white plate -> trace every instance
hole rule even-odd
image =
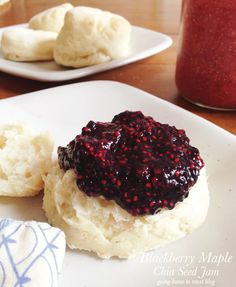
[[[0,71],[26,78],[44,81],[64,81],[79,78],[115,68],[140,60],[146,58],[162,51],[169,47],[172,43],[171,38],[164,34],[147,29],[135,26],[132,26],[131,37],[131,50],[130,55],[122,59],[109,61],[109,62],[88,67],[76,69],[70,69],[57,65],[54,61],[38,62],[25,63],[23,62],[15,62],[4,59],[2,54],[0,51]],[[26,23],[21,25],[18,25],[6,27],[0,29],[0,39],[2,33],[5,29],[17,27],[26,27]]]
[[[96,81],[58,87],[0,101],[0,122],[11,122],[17,120],[26,121],[37,127],[50,130],[55,138],[55,146],[67,144],[81,129],[90,119],[104,121],[110,121],[114,115],[127,109],[132,110],[142,110],[144,114],[153,116],[156,120],[174,125],[179,128],[184,128],[191,139],[192,144],[199,148],[206,163],[209,180],[211,199],[208,216],[203,226],[188,236],[178,241],[155,251],[146,253],[131,260],[101,260],[89,253],[76,251],[67,251],[60,286],[89,286],[111,286],[115,287],[122,286],[148,287],[159,286],[185,286],[186,280],[191,280],[189,286],[222,286],[234,286],[235,281],[236,257],[235,239],[236,193],[235,175],[236,171],[236,137],[211,123],[176,106],[135,88],[117,82],[101,81]],[[41,220],[46,220],[41,209],[41,196],[27,199],[0,198],[0,217],[11,217],[24,220],[36,219]],[[193,273],[188,276],[181,275],[181,269]],[[183,260],[190,260],[190,255],[195,259],[188,266]],[[205,269],[203,281],[209,283],[201,283],[201,277]],[[200,263],[202,257],[208,261]],[[229,256],[233,256],[233,262],[226,262],[231,260]],[[218,260],[226,260],[217,265]],[[178,284],[172,280],[181,280]],[[182,260],[182,262],[171,262],[177,260]],[[158,275],[161,271],[163,275]]]

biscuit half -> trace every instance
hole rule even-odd
[[[183,237],[201,225],[205,219],[207,213],[209,202],[209,194],[205,169],[202,169],[197,182],[191,189],[187,198],[182,202],[177,203],[173,210],[164,209],[155,215],[137,216],[133,216],[123,209],[113,201],[109,201],[100,196],[98,197],[89,197],[85,193],[78,189],[76,182],[76,176],[73,170],[64,171],[56,164],[44,179],[45,183],[43,207],[48,218],[49,223],[62,229],[66,235],[66,241],[70,248],[76,248],[89,251],[93,251],[103,258],[108,258],[115,256],[122,258],[127,258],[132,257],[142,252],[154,249]]]
[[[53,143],[51,137],[47,132],[39,133],[36,132],[29,127],[18,122],[17,124],[4,125],[0,125],[0,196],[22,197],[25,196],[33,196],[39,193],[42,189],[44,185],[42,178],[42,176],[46,174],[50,167],[51,163],[51,156],[53,147]]]

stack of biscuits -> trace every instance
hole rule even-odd
[[[26,62],[33,61],[38,61],[53,60],[60,65],[77,68],[103,63],[115,59],[123,58],[129,54],[130,46],[130,38],[131,26],[126,19],[118,15],[109,12],[94,8],[86,7],[73,7],[70,3],[66,3],[59,6],[51,8],[36,15],[29,20],[28,27],[16,27],[8,29],[3,32],[1,47],[4,57],[9,60]]]

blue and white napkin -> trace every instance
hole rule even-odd
[[[58,286],[58,276],[61,271],[63,260],[65,253],[65,235],[60,229],[52,227],[48,224],[34,221],[23,222],[10,219],[0,219],[0,287],[54,287]]]

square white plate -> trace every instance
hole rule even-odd
[[[141,110],[144,114],[153,116],[156,120],[185,129],[193,145],[199,148],[205,161],[209,179],[209,186],[211,199],[209,211],[206,221],[199,229],[184,238],[155,251],[149,252],[130,260],[101,260],[91,253],[67,250],[60,286],[114,287],[123,286],[147,287],[164,286],[234,286],[236,265],[235,259],[236,253],[235,243],[236,239],[235,221],[236,213],[236,185],[235,181],[236,167],[236,137],[211,123],[176,106],[135,88],[117,82],[101,81],[95,81],[58,87],[0,101],[0,122],[13,122],[18,120],[27,122],[39,129],[48,129],[55,138],[55,147],[67,144],[81,129],[90,119],[102,121],[110,121],[116,113],[126,110]],[[25,220],[46,220],[41,208],[42,202],[41,195],[34,198],[0,198],[0,217],[10,217]]]
[[[54,61],[36,62],[31,62],[27,63],[23,62],[14,62],[5,59],[0,51],[0,71],[26,78],[44,81],[64,81],[79,78],[115,68],[140,60],[146,58],[162,51],[169,47],[172,43],[171,38],[164,34],[147,29],[135,26],[132,26],[131,37],[131,49],[130,53],[127,57],[88,67],[76,69],[65,68],[56,64]],[[26,24],[5,27],[0,29],[0,38],[4,30],[17,27],[27,27]]]

